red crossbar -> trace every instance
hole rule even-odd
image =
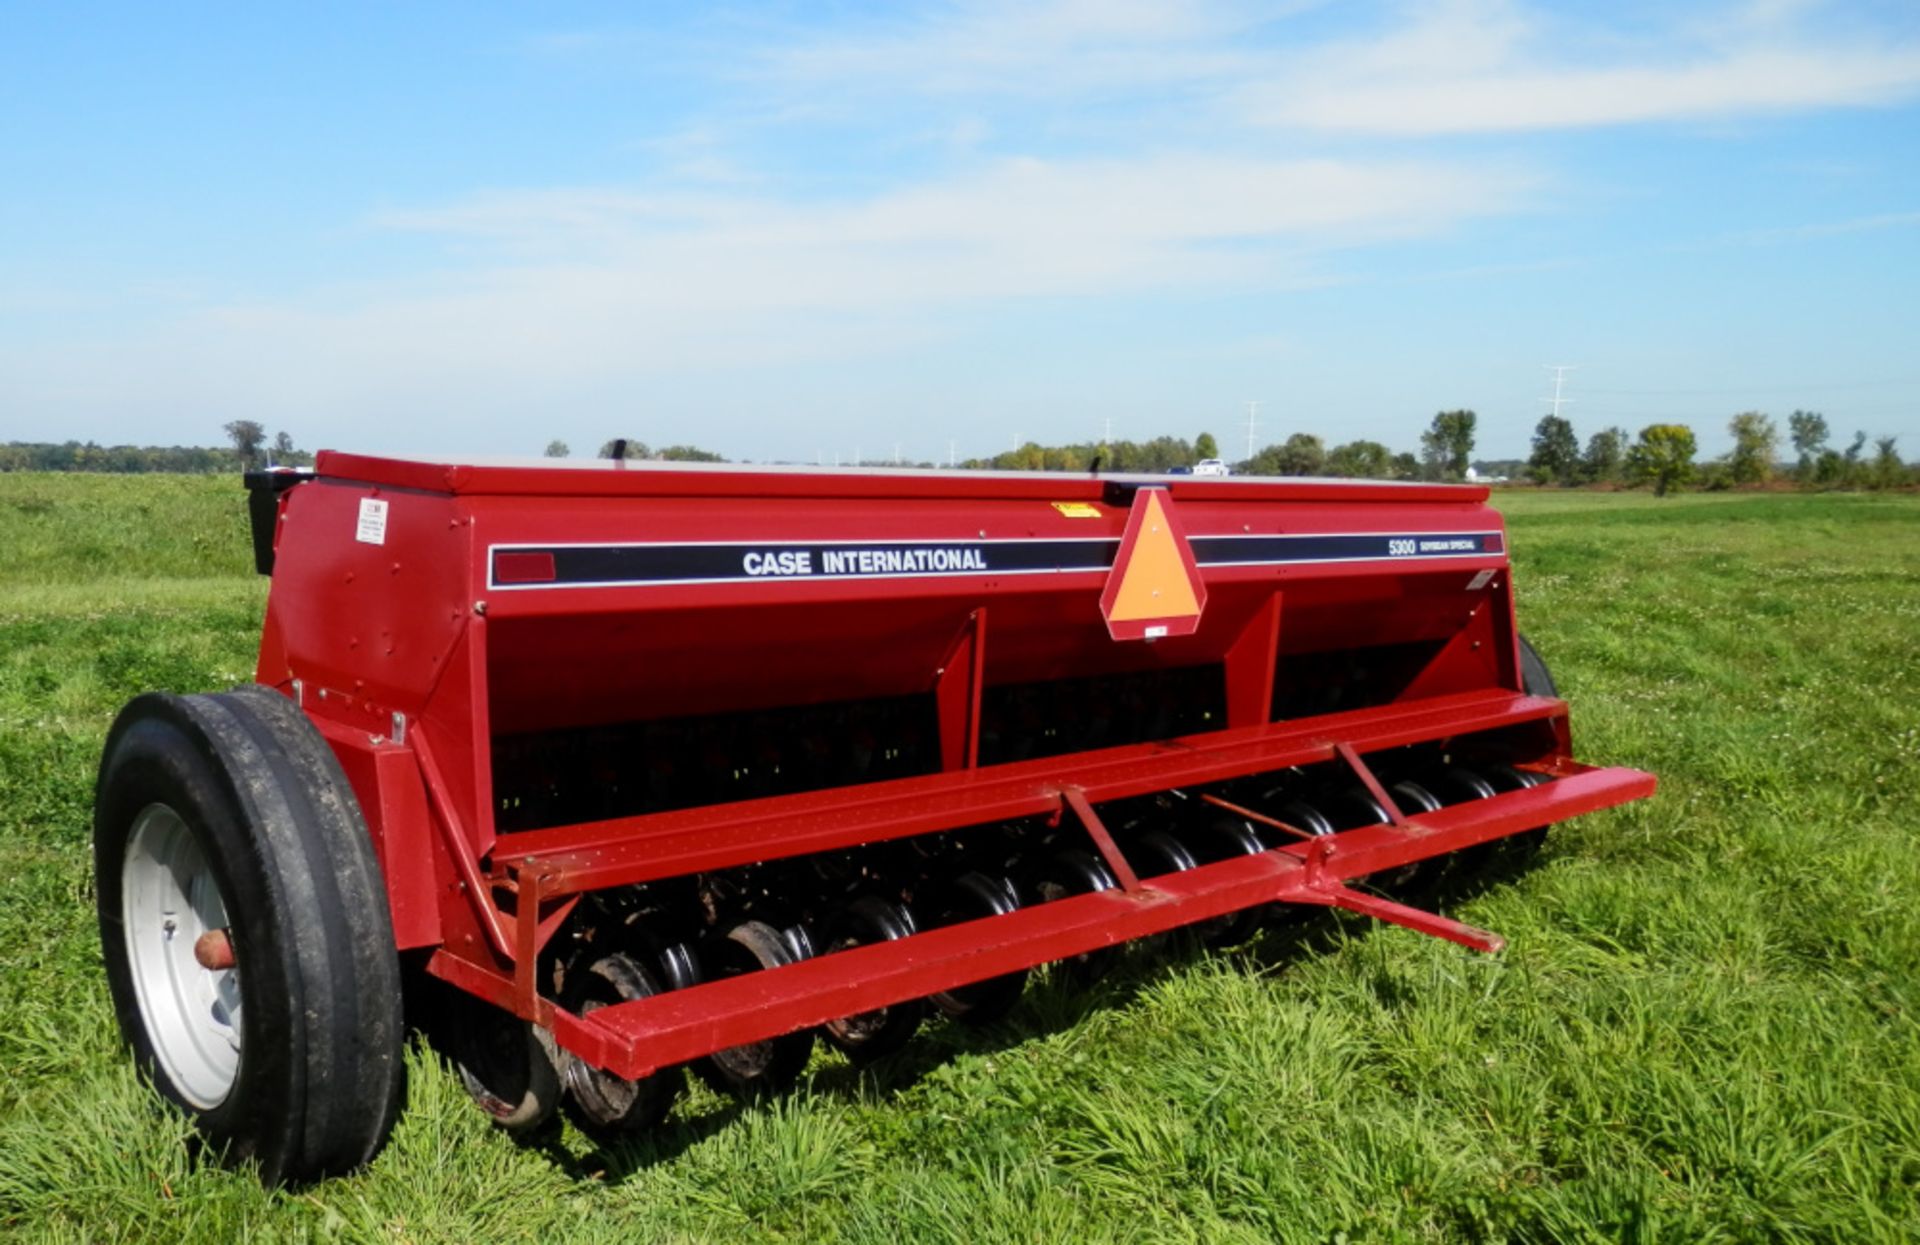
[[[1363,752],[1437,740],[1565,715],[1564,702],[1494,689],[1166,741],[1116,747],[1052,758],[515,834],[502,839],[492,858],[496,876],[538,867],[549,875],[549,896],[637,883],[949,829],[1051,814],[1061,810],[1063,788],[1074,787],[1095,803],[1330,760],[1339,742]]]
[[[988,918],[597,1010],[585,1018],[554,1008],[552,1027],[560,1045],[623,1077],[635,1077],[737,1044],[759,1040],[1276,900],[1344,907],[1484,949],[1497,948],[1498,938],[1440,917],[1347,890],[1344,880],[1651,794],[1656,780],[1638,770],[1573,768],[1578,770],[1548,784],[1409,818],[1407,825],[1371,827],[1150,879],[1137,891],[1113,890],[1068,898]],[[443,951],[431,968],[476,987],[489,972],[463,962],[448,963]]]

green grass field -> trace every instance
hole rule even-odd
[[[93,928],[88,838],[93,767],[111,715],[138,691],[222,688],[249,677],[266,587],[251,572],[237,480],[0,476],[0,1234],[48,1240],[799,1241],[1912,1241],[1920,1235],[1920,497],[1516,494],[1500,499],[1511,520],[1524,622],[1572,702],[1579,753],[1659,773],[1656,800],[1560,828],[1537,870],[1461,906],[1459,915],[1511,939],[1498,958],[1353,918],[1224,953],[1140,954],[1090,994],[1043,984],[1001,1030],[981,1034],[934,1025],[898,1063],[864,1076],[823,1052],[797,1094],[747,1107],[696,1089],[657,1141],[602,1153],[574,1131],[525,1149],[493,1131],[432,1054],[413,1052],[408,1106],[388,1151],[363,1175],[285,1194],[190,1158],[183,1125],[140,1086],[117,1046]]]

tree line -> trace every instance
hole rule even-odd
[[[1789,436],[1797,458],[1790,463],[1781,462],[1779,428],[1771,416],[1753,410],[1734,415],[1726,426],[1734,444],[1725,456],[1697,464],[1697,442],[1690,426],[1670,423],[1648,425],[1629,446],[1625,430],[1613,426],[1592,434],[1583,453],[1571,422],[1554,414],[1543,417],[1536,427],[1526,468],[1528,477],[1540,485],[1647,484],[1659,495],[1691,483],[1711,490],[1764,484],[1784,479],[1808,488],[1898,488],[1920,484],[1920,465],[1902,461],[1894,435],[1874,438],[1872,456],[1867,455],[1868,434],[1858,430],[1845,450],[1831,448],[1829,422],[1817,412],[1796,410],[1788,418]]]
[[[0,472],[22,472],[183,473],[208,474],[234,471],[236,462],[231,449],[193,446],[170,446],[100,445],[94,442],[47,443],[14,441],[0,444]]]
[[[1473,462],[1478,416],[1469,409],[1437,412],[1421,435],[1419,453],[1399,452],[1380,442],[1362,439],[1330,446],[1318,435],[1299,431],[1233,465],[1236,474],[1442,481],[1511,474],[1540,485],[1649,487],[1659,496],[1689,485],[1712,489],[1762,485],[1785,479],[1812,488],[1895,488],[1920,486],[1920,465],[1903,462],[1892,435],[1871,439],[1860,431],[1844,449],[1831,448],[1827,419],[1815,412],[1795,411],[1788,420],[1796,462],[1779,461],[1779,432],[1771,416],[1745,411],[1728,421],[1734,448],[1720,458],[1699,462],[1697,440],[1690,425],[1666,422],[1650,424],[1634,435],[1615,425],[1591,433],[1582,444],[1570,420],[1549,414],[1535,427],[1530,458],[1506,463]],[[964,460],[964,467],[1009,470],[1156,472],[1189,469],[1198,461],[1219,456],[1216,439],[1204,431],[1192,443],[1177,437],[1048,446],[1033,442],[990,457]]]
[[[1591,433],[1583,445],[1570,419],[1548,414],[1535,427],[1528,460],[1477,464],[1483,474],[1517,474],[1541,486],[1649,486],[1658,496],[1691,484],[1710,489],[1765,485],[1783,479],[1810,488],[1894,488],[1920,486],[1920,465],[1902,461],[1893,435],[1874,438],[1857,431],[1846,448],[1835,448],[1825,416],[1798,409],[1788,417],[1788,433],[1796,458],[1781,462],[1779,428],[1770,416],[1753,410],[1734,415],[1727,426],[1734,448],[1720,458],[1698,463],[1696,437],[1688,424],[1654,423],[1633,437],[1616,425]],[[1381,442],[1361,438],[1329,447],[1315,433],[1297,432],[1233,465],[1238,475],[1449,481],[1470,477],[1478,416],[1469,409],[1437,412],[1420,436],[1420,453],[1396,452]],[[215,472],[272,465],[303,466],[313,462],[284,429],[270,439],[259,421],[236,420],[223,425],[230,447],[101,446],[92,442],[0,444],[0,471]],[[1032,441],[993,456],[966,459],[957,465],[970,469],[1142,473],[1190,470],[1198,463],[1221,457],[1216,437],[1203,431],[1191,441],[1177,437],[1045,445]],[[696,462],[726,462],[719,454],[686,444],[652,448],[637,438],[613,438],[602,444],[597,457]],[[568,444],[554,439],[544,449],[547,457],[568,457]]]
[[[265,427],[253,420],[236,420],[223,426],[230,443],[229,447],[102,445],[92,441],[52,443],[14,441],[0,444],[0,472],[22,471],[209,474],[267,466],[310,466],[313,455],[296,447],[289,433],[281,430],[269,441]]]
[[[1235,474],[1273,476],[1319,476],[1391,480],[1458,480],[1468,477],[1478,418],[1472,410],[1438,412],[1421,436],[1420,454],[1395,450],[1377,440],[1359,439],[1330,446],[1320,435],[1299,431],[1233,464]],[[1197,462],[1221,457],[1216,437],[1204,431],[1191,441],[1167,435],[1144,441],[1083,442],[1049,447],[1035,442],[990,457],[964,460],[960,465],[974,469],[1141,472],[1150,473],[1191,469]]]

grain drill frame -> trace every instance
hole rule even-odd
[[[267,1180],[302,1180],[357,1167],[383,1144],[398,1102],[400,955],[448,986],[458,1060],[475,1096],[509,1128],[537,1125],[563,1097],[590,1129],[644,1128],[666,1112],[683,1063],[730,1089],[762,1089],[797,1076],[817,1031],[857,1059],[894,1050],[930,1008],[970,1021],[1004,1014],[1030,966],[1067,959],[1091,971],[1106,947],[1184,925],[1221,940],[1301,908],[1344,908],[1490,952],[1501,939],[1412,904],[1443,867],[1474,869],[1553,822],[1652,794],[1652,776],[1573,760],[1565,705],[1515,626],[1506,532],[1483,487],[1329,481],[725,468],[598,462],[496,464],[325,453],[314,470],[250,476],[258,562],[273,576],[254,688],[215,696],[143,696],[120,715],[102,763],[96,833],[103,940],[121,1022],[141,1064],[231,1157],[257,1159]]]

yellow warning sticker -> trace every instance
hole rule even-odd
[[[1097,507],[1091,504],[1082,502],[1053,502],[1052,506],[1067,518],[1101,518],[1101,512]]]

